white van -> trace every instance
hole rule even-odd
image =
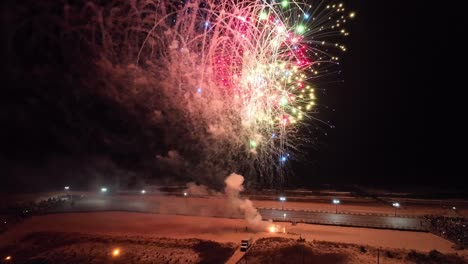
[[[252,238],[247,238],[249,239],[243,239],[241,242],[240,250],[243,251],[247,251],[247,249],[251,246],[253,242]]]

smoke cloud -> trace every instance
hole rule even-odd
[[[206,186],[201,184],[199,185],[193,182],[189,182],[188,184],[187,182],[187,189],[185,189],[185,192],[189,193],[191,195],[201,196],[208,195],[213,195],[218,194],[218,193],[210,189]]]
[[[225,180],[225,193],[232,209],[238,210],[242,212],[249,225],[254,228],[259,229],[266,223],[262,222],[262,217],[249,199],[244,199],[240,197],[240,193],[244,190],[243,184],[244,180],[244,177],[240,175],[235,173],[231,173]]]

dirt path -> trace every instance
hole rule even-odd
[[[245,255],[253,246],[258,239],[261,238],[261,233],[258,233],[252,236],[253,241],[251,247],[246,251],[241,251],[240,246],[226,263],[227,264],[237,264]]]
[[[244,219],[233,219],[187,216],[116,212],[97,212],[95,213],[75,213],[51,215],[35,216],[14,227],[1,235],[0,247],[10,244],[31,233],[38,232],[74,232],[92,234],[127,235],[134,235],[156,237],[185,238],[197,238],[222,242],[231,242],[238,243],[247,236],[266,237],[291,236],[278,233],[261,232],[256,234],[242,231],[245,227],[246,223]],[[452,243],[446,240],[429,233],[373,229],[314,225],[308,224],[299,224],[292,226],[288,222],[285,226],[287,232],[296,234],[295,239],[300,235],[310,241],[314,240],[347,243],[379,247],[412,249],[426,252],[434,249],[447,253],[456,253],[451,247]]]

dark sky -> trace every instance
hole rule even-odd
[[[310,151],[312,158],[317,158],[313,166],[303,166],[297,173],[300,178],[309,178],[311,182],[367,183],[371,185],[388,186],[458,186],[457,176],[446,169],[442,179],[435,171],[435,157],[438,153],[435,146],[444,138],[435,131],[441,128],[441,119],[437,120],[440,109],[440,102],[435,101],[435,83],[442,73],[438,56],[444,53],[446,39],[437,34],[444,26],[444,17],[449,16],[426,2],[418,1],[353,1],[347,5],[357,12],[357,18],[348,26],[351,33],[348,44],[349,50],[343,57],[344,84],[328,88],[326,103],[332,108],[337,108],[332,114],[322,111],[325,118],[329,117],[336,126],[324,140],[324,145]]]
[[[433,127],[439,122],[435,107],[435,90],[431,84],[435,77],[434,57],[439,55],[435,50],[445,49],[444,38],[434,36],[434,26],[443,20],[440,16],[434,21],[435,7],[428,8],[423,1],[349,1],[347,10],[356,10],[357,17],[347,26],[351,34],[347,43],[348,51],[342,58],[343,84],[327,86],[327,96],[320,99],[330,110],[321,112],[321,118],[332,122],[336,128],[326,130],[329,134],[316,146],[310,147],[308,160],[293,166],[295,174],[291,182],[296,185],[313,185],[317,183],[362,183],[379,186],[439,186],[458,187],[457,176],[452,173],[445,173],[443,182],[435,171],[434,147],[438,131]],[[71,67],[58,51],[46,44],[23,43],[19,40],[2,39],[2,50],[8,70],[3,78],[7,84],[6,95],[2,100],[3,111],[0,116],[7,129],[3,131],[1,165],[10,169],[2,176],[10,186],[17,184],[16,178],[34,179],[30,182],[40,182],[42,177],[50,172],[35,172],[53,163],[54,178],[60,179],[61,169],[72,168],[73,158],[79,164],[84,160],[110,152],[114,162],[130,170],[138,170],[139,162],[129,159],[131,153],[146,153],[144,138],[135,142],[126,141],[111,149],[100,136],[112,130],[111,138],[133,138],[132,134],[142,132],[133,117],[124,112],[115,117],[121,110],[110,102],[96,99],[89,93],[77,93],[72,89],[66,89],[74,83],[73,76],[60,76],[59,80],[47,80],[56,73],[65,72]],[[62,62],[44,69],[45,80],[27,80],[25,72],[32,71],[33,66],[49,60]],[[6,36],[18,22],[6,11],[12,7],[5,3],[2,12],[2,34]],[[36,11],[24,11],[26,16]],[[55,162],[58,157],[67,161]],[[79,53],[75,61],[79,64]],[[12,49],[17,52],[11,56]]]

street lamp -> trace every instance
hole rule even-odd
[[[145,194],[146,192],[146,190],[141,190],[141,194]]]
[[[189,201],[188,192],[183,192],[184,197],[187,197],[183,200],[185,200],[185,205],[187,211],[188,209],[188,205]]]
[[[71,201],[72,199],[72,195],[69,194],[70,187],[69,186],[65,186],[64,189],[67,195],[70,199]]]
[[[282,207],[282,211],[284,209],[283,206],[284,202],[287,200],[286,197],[282,196],[280,197],[279,198],[280,203],[281,201]]]
[[[335,204],[335,210],[336,208],[335,213],[337,213],[337,207],[339,203],[340,205],[340,200],[338,199],[334,199],[333,198],[332,203]]]
[[[283,213],[283,222],[286,222],[286,218],[287,214],[285,213]],[[284,230],[286,230],[285,227],[285,223],[283,223],[283,233],[287,232]]]
[[[393,204],[392,202],[392,205],[395,209],[395,217],[397,214],[397,209],[400,208],[400,204],[398,202],[394,202]]]
[[[102,187],[101,190],[102,194],[103,193],[107,192],[107,188],[106,187]]]

